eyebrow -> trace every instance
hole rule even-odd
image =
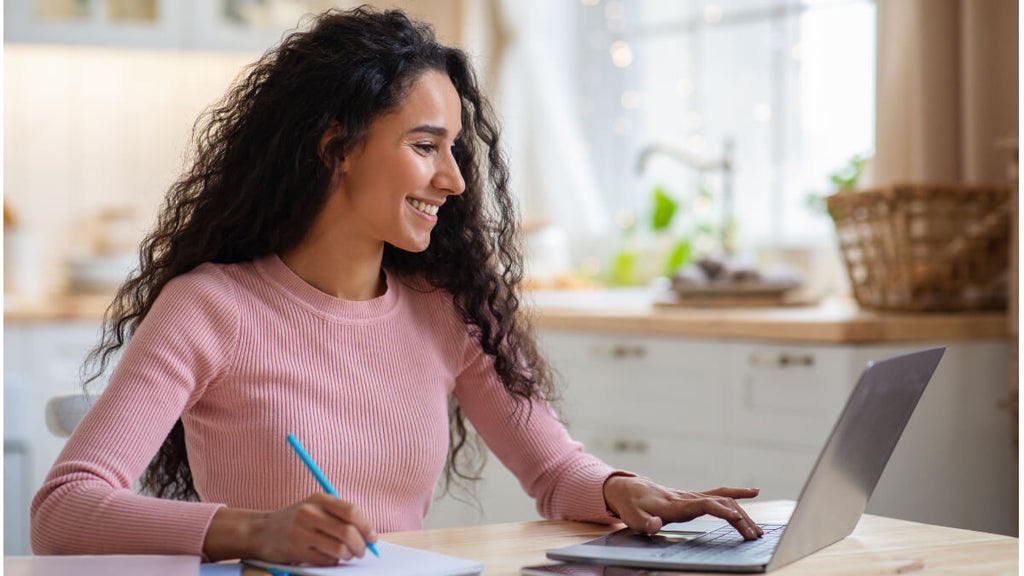
[[[426,133],[442,137],[447,137],[448,133],[447,129],[443,127],[434,125],[421,125],[409,130],[409,134],[416,133]],[[462,134],[461,129],[455,138],[457,140]]]

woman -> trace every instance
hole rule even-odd
[[[192,168],[173,185],[156,230],[143,242],[141,268],[120,290],[108,314],[103,341],[93,355],[102,373],[112,353],[125,349],[107,388],[76,430],[32,504],[32,542],[36,554],[109,553],[200,554],[210,560],[241,557],[327,565],[362,554],[378,531],[420,529],[441,472],[465,476],[456,459],[466,441],[466,416],[497,456],[516,474],[544,516],[604,522],[620,519],[633,528],[654,532],[664,523],[709,513],[727,519],[748,539],[761,533],[733,499],[756,496],[756,490],[724,489],[705,493],[678,492],[602,463],[573,442],[545,403],[552,381],[517,307],[521,257],[515,246],[515,218],[495,122],[463,52],[436,43],[429,27],[411,23],[402,13],[358,9],[319,16],[309,32],[292,34],[255,64],[197,130]],[[325,496],[284,440],[294,432],[339,489],[340,500]],[[149,496],[131,493],[138,478]]]

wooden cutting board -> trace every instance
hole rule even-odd
[[[675,291],[668,291],[654,298],[654,306],[659,307],[686,308],[759,308],[805,306],[814,306],[820,300],[812,295],[789,289],[784,291],[714,292],[706,292],[681,294]]]

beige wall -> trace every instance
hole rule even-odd
[[[46,291],[59,290],[64,284],[64,260],[89,250],[89,221],[103,210],[129,208],[134,215],[132,226],[138,239],[153,220],[164,192],[178,173],[192,123],[202,110],[221,96],[242,66],[254,57],[250,54],[198,54],[81,47],[6,46],[4,54],[4,202],[19,227],[32,234]]]

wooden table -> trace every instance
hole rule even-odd
[[[838,575],[950,574],[1018,574],[1018,539],[1005,536],[916,523],[864,514],[853,534],[836,544],[772,573],[781,575]],[[521,566],[550,563],[544,552],[609,533],[610,527],[566,521],[539,521],[383,534],[382,539],[392,543],[485,562],[487,576],[517,575]],[[758,503],[745,503],[745,507],[758,522],[786,522],[794,504],[791,500]],[[243,576],[258,576],[259,571],[247,567]]]
[[[772,573],[782,576],[860,576],[901,574],[986,575],[1018,575],[1018,538],[910,522],[865,514],[853,533],[841,541]],[[484,574],[488,576],[518,576],[521,566],[551,563],[544,557],[547,551],[603,535],[618,527],[563,521],[537,521],[382,534],[382,540],[392,543],[480,561],[487,565]],[[756,521],[778,523],[787,521],[794,505],[793,501],[771,501],[759,503],[745,503],[745,507]],[[6,557],[5,568],[13,574],[50,576],[38,561],[47,557]],[[264,572],[245,566],[242,576],[261,576]],[[178,557],[184,560],[198,561],[195,557]]]

